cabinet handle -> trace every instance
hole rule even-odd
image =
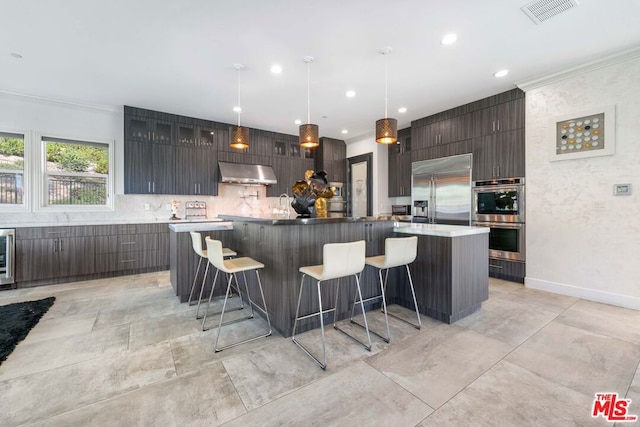
[[[133,245],[137,243],[138,242],[133,241],[135,242],[121,242],[121,245]]]
[[[155,193],[155,182],[153,182],[152,185],[152,192]]]
[[[496,265],[492,264],[489,264],[489,266],[490,268],[503,269],[503,266]]]
[[[61,239],[59,239],[59,251],[62,252],[63,250],[63,245],[62,247],[63,240]]]
[[[151,193],[151,183],[149,180],[148,185],[148,193]]]
[[[497,123],[497,130],[500,131],[500,121],[498,118]]]
[[[58,241],[56,238],[53,242],[53,251],[56,252],[58,251],[57,247]]]
[[[68,232],[66,231],[49,231],[48,234],[65,234]]]
[[[147,140],[150,141],[151,139],[151,131],[148,131],[148,136]]]
[[[497,169],[497,177],[500,177],[500,167],[498,164]]]
[[[495,124],[495,120],[493,121],[492,122],[492,131],[495,132],[496,128]]]
[[[130,259],[126,260],[121,260],[121,263],[135,262],[137,260],[135,259]]]

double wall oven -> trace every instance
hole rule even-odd
[[[472,194],[472,225],[490,227],[489,240],[489,256],[493,258],[524,262],[525,258],[525,187],[524,178],[505,179],[474,182]]]

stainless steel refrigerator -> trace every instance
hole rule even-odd
[[[420,161],[412,163],[412,190],[413,222],[464,225],[471,225],[471,176],[472,154],[465,154],[430,160]]]

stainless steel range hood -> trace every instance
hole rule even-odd
[[[265,165],[242,164],[238,163],[218,162],[222,184],[223,183],[256,184],[270,185],[278,183],[277,182],[275,174],[271,166]]]

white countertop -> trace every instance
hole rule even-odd
[[[228,221],[217,220],[209,222],[182,222],[172,221],[169,225],[170,230],[177,232],[205,231],[233,230],[233,223]]]
[[[191,219],[171,220],[167,219],[111,219],[89,220],[65,221],[59,221],[55,222],[51,221],[34,222],[16,223],[6,226],[3,224],[2,228],[15,228],[38,227],[63,226],[75,226],[98,225],[140,224],[152,224],[156,223],[177,224],[184,224],[222,222],[223,220],[219,218],[201,218]]]
[[[466,226],[438,224],[406,223],[397,222],[393,230],[393,231],[397,233],[446,237],[456,237],[479,234],[489,233],[490,229],[488,227]]]

